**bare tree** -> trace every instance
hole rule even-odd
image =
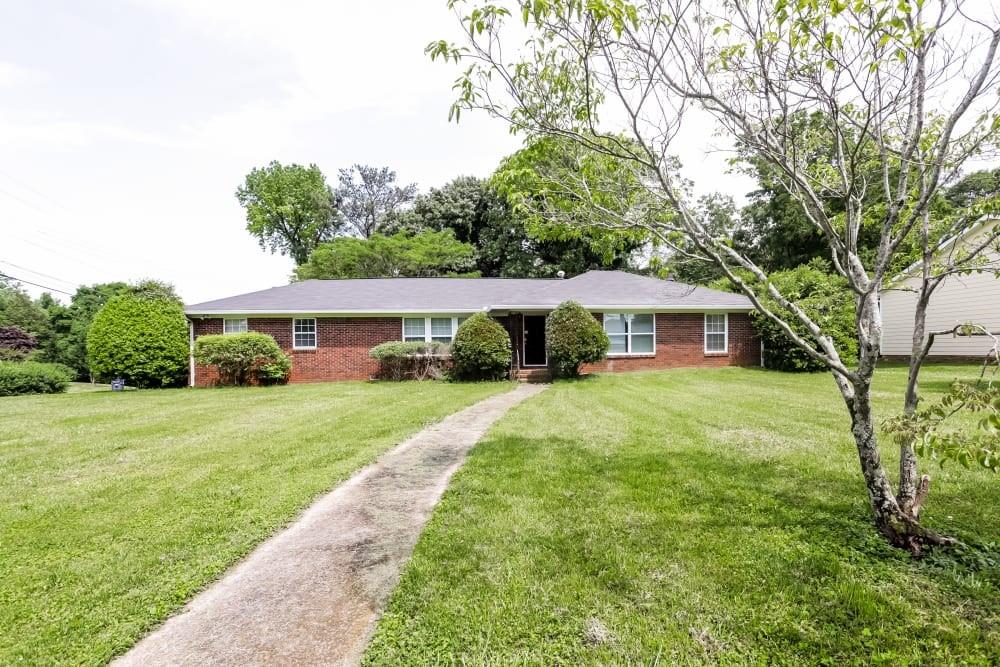
[[[380,168],[356,164],[350,168],[339,170],[339,184],[335,192],[338,203],[338,208],[353,235],[366,238],[379,231],[386,217],[390,214],[413,201],[417,192],[416,184],[396,186],[396,173],[385,167]]]
[[[920,367],[926,357],[926,310],[931,295],[946,277],[960,271],[981,270],[980,255],[997,244],[1000,228],[941,262],[931,224],[932,206],[941,188],[970,158],[993,150],[1000,133],[997,98],[1000,22],[987,3],[949,0],[653,0],[544,0],[468,6],[451,0],[468,38],[463,46],[434,41],[427,53],[463,64],[452,115],[479,108],[507,121],[516,132],[564,137],[586,149],[628,160],[644,183],[656,215],[615,215],[622,207],[600,206],[593,224],[644,225],[665,244],[712,261],[775,324],[805,352],[831,370],[851,418],[851,426],[876,525],[890,543],[919,555],[925,545],[953,543],[918,522],[930,479],[919,476],[913,441],[902,441],[899,481],[894,489],[880,457],[871,389],[883,335],[879,291],[889,278],[904,243],[919,243],[922,283],[918,294],[905,412],[916,411]],[[778,290],[761,269],[699,215],[672,149],[691,113],[710,116],[733,145],[774,167],[788,193],[826,240],[833,269],[845,278],[854,295],[859,354],[856,365],[843,360],[831,337],[804,310]],[[861,228],[878,230],[879,240],[873,258],[858,251]],[[974,221],[974,215],[956,220],[952,232],[960,236]],[[585,199],[593,196],[566,178],[565,188]],[[833,214],[825,202],[841,201],[843,210]],[[804,115],[821,118],[821,122],[796,123]],[[509,50],[512,36],[526,46]]]

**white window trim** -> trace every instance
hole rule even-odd
[[[703,320],[703,345],[704,353],[710,355],[719,355],[728,354],[729,350],[728,345],[728,313],[705,313]],[[722,315],[724,319],[724,331],[722,332],[724,337],[724,348],[721,350],[709,350],[707,343],[709,333],[707,329],[708,316]]]
[[[292,330],[292,346],[293,350],[315,350],[318,346],[318,318],[312,317],[302,317],[298,318],[292,318],[291,328]],[[296,337],[295,322],[304,320],[313,320],[313,333],[315,344],[311,346],[304,346],[296,344]]]
[[[248,318],[223,318],[223,335],[230,335],[238,333],[244,333],[249,331],[248,324]],[[242,331],[237,331],[231,332],[226,330],[226,322],[235,322],[233,321],[243,322]]]
[[[648,352],[632,352],[632,338],[631,323],[629,323],[629,331],[625,334],[613,334],[615,335],[626,335],[626,346],[629,351],[625,352],[610,352],[610,347],[607,355],[609,358],[628,357],[655,357],[657,353],[657,330],[656,313],[650,312],[619,312],[608,312],[602,313],[602,327],[607,335],[612,336],[606,331],[605,324],[609,315],[615,316],[620,315],[632,316],[633,315],[652,315],[653,327],[652,332],[644,332],[638,333],[635,335],[646,336],[652,335],[653,341],[653,350]]]
[[[451,339],[447,344],[451,344],[454,340],[459,324],[459,319],[468,319],[468,315],[457,316],[437,315],[433,316],[415,317],[404,317],[400,319],[401,332],[401,336],[400,340],[406,341],[408,337],[406,333],[405,324],[406,320],[420,319],[424,319],[424,335],[423,342],[429,343],[433,341],[433,337],[431,319],[451,319]],[[420,342],[417,340],[412,340],[408,342]],[[412,335],[408,338],[415,338]]]

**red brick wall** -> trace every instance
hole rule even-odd
[[[280,347],[293,357],[289,382],[307,382],[341,380],[366,380],[376,372],[378,364],[368,356],[369,349],[383,342],[401,339],[401,319],[388,317],[356,318],[317,318],[317,348],[313,350],[292,350],[292,318],[248,318],[248,330],[272,335]],[[220,318],[194,319],[195,336],[222,333],[223,326]],[[215,367],[196,366],[195,377],[197,386],[208,386],[214,384],[218,378]]]
[[[622,371],[684,367],[751,366],[760,364],[760,342],[753,334],[749,316],[745,313],[728,313],[728,353],[704,353],[704,313],[657,313],[655,325],[655,355],[609,358],[602,362],[584,366],[584,372],[608,371]],[[603,315],[595,312],[595,317],[603,322]]]
[[[248,318],[248,329],[270,334],[284,350],[292,355],[290,382],[303,382],[368,379],[376,373],[379,364],[367,356],[370,348],[383,342],[401,339],[401,318],[317,318],[317,350],[292,350],[292,318]],[[621,371],[683,367],[740,365],[745,366],[759,365],[760,344],[753,334],[749,317],[746,313],[729,313],[729,353],[704,353],[704,315],[700,313],[657,313],[656,318],[656,355],[612,358],[584,367],[584,372],[607,371]],[[520,355],[522,319],[519,313],[496,318],[510,332],[515,353]],[[222,318],[194,318],[195,336],[223,333]],[[219,378],[214,367],[197,366],[195,374],[197,386],[213,385]],[[594,313],[600,322],[603,314]]]

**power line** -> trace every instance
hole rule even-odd
[[[52,275],[37,271],[0,258],[0,263],[9,265],[14,267],[42,277],[50,279],[72,286],[78,286],[80,283],[65,280]]]
[[[45,289],[61,293],[72,297],[73,293],[68,292],[64,290],[59,289],[12,276],[6,273],[0,272],[0,278],[4,278],[31,285]]]

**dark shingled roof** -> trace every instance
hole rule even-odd
[[[593,310],[614,307],[630,309],[690,309],[751,310],[752,306],[748,299],[741,295],[618,271],[591,271],[569,279],[440,278],[403,278],[324,280],[309,280],[256,292],[185,306],[189,315],[240,314],[407,313],[457,313],[481,310],[549,309],[566,300],[574,300]]]

